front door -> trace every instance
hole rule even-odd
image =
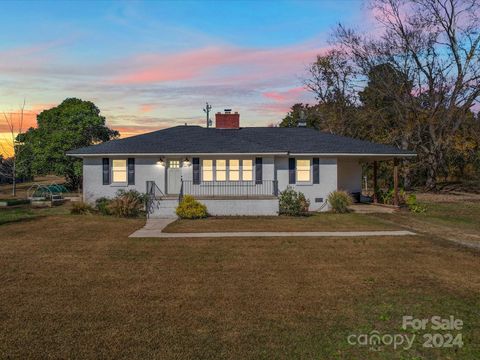
[[[181,173],[180,160],[168,160],[167,165],[167,179],[166,183],[167,187],[167,194],[179,194],[181,185]]]

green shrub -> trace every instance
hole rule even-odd
[[[94,212],[94,209],[88,204],[84,202],[72,202],[72,207],[70,211],[71,214],[78,215],[83,215],[90,214]]]
[[[279,210],[280,214],[292,216],[303,216],[308,214],[309,207],[310,203],[305,197],[303,193],[295,191],[292,187],[288,186],[284,191],[280,193],[279,200]]]
[[[118,217],[136,217],[140,215],[144,211],[147,198],[146,194],[142,194],[135,190],[118,190],[116,195],[109,203],[107,207],[111,214]]]
[[[387,205],[393,205],[394,203],[394,190],[395,189],[391,188],[386,191],[378,190],[377,191],[377,196],[380,202]],[[404,205],[406,202],[406,195],[405,190],[401,188],[398,193],[398,197],[399,203],[398,205]]]
[[[104,197],[97,199],[95,203],[96,203],[95,207],[98,212],[103,215],[112,215],[112,213],[109,207],[110,203],[111,203],[111,199]]]
[[[411,194],[407,197],[406,202],[407,205],[409,210],[414,213],[425,213],[427,209],[426,206],[422,205],[417,202],[416,196],[415,194]]]
[[[327,199],[331,207],[331,210],[336,213],[345,213],[349,212],[348,206],[350,206],[351,205],[353,201],[351,197],[347,192],[343,191],[334,191],[328,195],[328,199]]]
[[[208,216],[207,210],[206,206],[195,200],[193,196],[189,195],[185,195],[180,203],[176,209],[176,213],[180,218],[185,219],[193,219],[204,218]]]

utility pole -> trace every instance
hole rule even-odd
[[[206,102],[206,106],[203,110],[206,114],[207,128],[209,128],[211,124],[211,121],[209,116],[210,112],[210,111],[212,108],[212,106]]]

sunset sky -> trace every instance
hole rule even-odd
[[[67,97],[76,97],[94,102],[106,117],[108,124],[126,136],[185,123],[204,124],[202,109],[206,100],[213,104],[213,113],[228,107],[240,112],[242,126],[260,126],[280,121],[294,102],[314,102],[313,96],[302,88],[300,79],[305,73],[306,66],[315,59],[315,55],[326,49],[331,28],[339,21],[359,28],[366,25],[370,16],[361,1],[300,1],[286,2],[272,1],[174,2],[146,1],[104,2],[86,1],[78,2],[2,1],[0,5],[0,112],[15,112],[25,99],[27,112],[26,127],[35,125],[35,114],[58,104]],[[0,132],[6,132],[3,123]]]

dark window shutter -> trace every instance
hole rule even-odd
[[[102,165],[103,181],[103,185],[109,185],[110,183],[110,166],[109,159],[107,158],[103,158],[102,161]]]
[[[193,170],[193,184],[200,184],[200,159],[198,158],[192,158]]]
[[[319,170],[319,158],[313,158],[313,184],[318,184],[320,183]]]
[[[256,159],[255,157],[255,180],[256,184],[262,184],[263,180],[263,172],[262,174],[263,169],[262,168],[263,160],[261,157],[257,157]]]
[[[296,183],[295,162],[295,158],[289,158],[289,184],[294,184]]]
[[[135,159],[133,158],[128,158],[128,164],[127,168],[128,174],[128,185],[135,185]]]

